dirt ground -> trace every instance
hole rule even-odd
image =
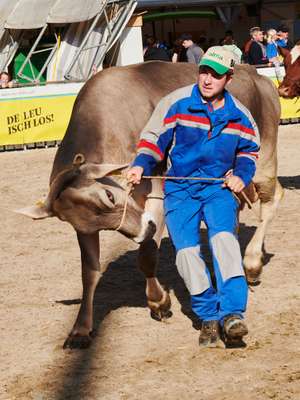
[[[0,153],[1,202],[0,206],[1,222],[0,241],[1,245],[0,316],[0,399],[67,400],[126,400],[175,400],[179,399],[216,400],[257,400],[274,399],[283,400],[300,398],[300,362],[299,353],[300,301],[298,260],[300,256],[300,159],[299,155],[300,125],[280,126],[279,151],[279,178],[285,189],[285,195],[276,218],[271,224],[265,242],[266,264],[261,285],[249,292],[248,325],[250,332],[247,338],[247,347],[243,349],[199,349],[198,344],[199,328],[193,323],[189,306],[189,297],[176,271],[173,251],[167,236],[162,241],[159,279],[170,290],[173,306],[173,317],[166,323],[160,323],[150,318],[144,294],[144,279],[136,268],[136,245],[114,232],[101,234],[102,265],[109,265],[98,286],[95,301],[95,312],[97,336],[89,350],[62,350],[62,346],[78,311],[81,293],[79,250],[72,227],[55,219],[34,222],[24,217],[13,214],[9,210],[31,205],[46,195],[48,178],[56,148]],[[240,242],[243,250],[254,230],[255,216],[249,210],[242,213],[241,219]]]

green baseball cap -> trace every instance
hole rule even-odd
[[[211,68],[220,75],[223,75],[233,70],[235,62],[233,53],[225,49],[221,46],[214,46],[210,47],[202,57],[200,61],[199,66],[207,66]]]

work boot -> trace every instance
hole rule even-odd
[[[220,337],[220,333],[219,322],[216,320],[212,320],[210,321],[203,321],[200,335],[199,340],[199,345],[202,347],[208,347],[212,348],[217,347],[225,347],[223,346],[222,346],[222,342]]]
[[[238,315],[228,315],[228,316],[224,318],[224,333],[227,338],[234,340],[241,340],[244,336],[248,334],[248,329],[243,319]]]

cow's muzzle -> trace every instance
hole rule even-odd
[[[284,86],[280,86],[278,89],[279,95],[282,97],[287,98],[291,97],[291,93],[290,93],[291,91],[289,87]]]
[[[148,212],[144,212],[141,219],[141,229],[139,235],[133,238],[133,240],[137,243],[141,243],[145,241],[150,240],[154,235],[156,231],[156,224],[152,215]]]

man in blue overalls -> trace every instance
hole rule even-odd
[[[166,180],[164,205],[166,222],[169,233],[176,250],[176,266],[190,293],[192,309],[202,322],[202,327],[199,342],[200,346],[213,347],[220,345],[220,334],[221,329],[226,340],[241,340],[248,332],[243,316],[247,303],[247,284],[244,274],[239,244],[236,236],[238,203],[233,193],[239,193],[250,183],[256,168],[255,164],[259,148],[259,134],[255,123],[249,111],[224,88],[232,79],[234,61],[232,53],[217,45],[207,50],[200,62],[198,84],[178,89],[162,99],[157,106],[142,133],[136,157],[127,175],[128,182],[139,183],[143,175],[150,175],[156,164],[167,157],[167,168],[166,177],[199,177],[208,179],[200,182],[196,180]],[[214,287],[208,270],[201,255],[200,225],[203,220],[207,226],[210,246],[212,253],[216,287]],[[225,183],[213,179],[226,177]]]

